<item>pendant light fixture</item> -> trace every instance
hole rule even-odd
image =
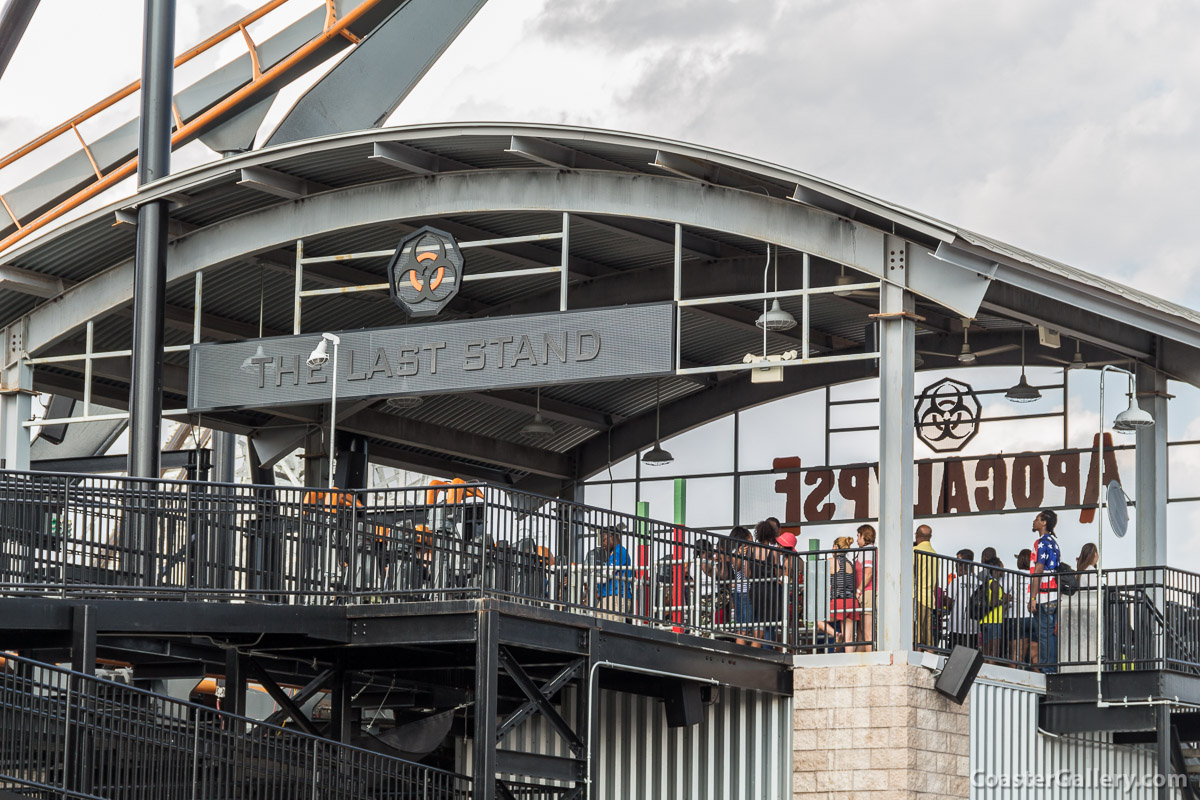
[[[782,309],[778,297],[775,297],[768,310],[766,297],[764,300],[764,312],[756,321],[756,325],[766,331],[784,331],[795,327],[797,323],[796,319],[789,313]],[[767,244],[767,264],[764,270],[764,295],[767,291],[768,276],[771,265],[771,245]],[[778,266],[777,262],[778,252],[776,247],[775,254],[775,291],[778,292]]]
[[[673,462],[674,458],[671,453],[662,447],[660,441],[660,420],[661,408],[660,381],[656,379],[656,431],[654,447],[645,453],[642,458],[642,463],[651,466],[661,466]]]
[[[390,407],[396,409],[406,409],[418,407],[423,403],[423,397],[415,395],[405,395],[388,398],[385,403]]]
[[[1131,372],[1128,377],[1129,382],[1127,395],[1129,399],[1129,407],[1116,416],[1113,423],[1113,429],[1124,434],[1136,433],[1139,429],[1153,426],[1155,422],[1153,416],[1137,405],[1134,378]]]
[[[1021,374],[1019,382],[1006,392],[1005,396],[1010,402],[1019,403],[1027,403],[1039,400],[1042,396],[1039,390],[1028,383],[1025,371],[1025,329],[1021,331]]]
[[[537,390],[536,409],[533,419],[524,426],[521,430],[521,435],[533,438],[542,438],[554,435],[555,431],[543,418],[540,413],[540,386]]]

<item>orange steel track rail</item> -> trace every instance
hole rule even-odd
[[[325,0],[327,12],[324,31],[264,72],[256,68],[250,82],[193,119],[183,123],[176,110],[176,129],[171,138],[172,147],[198,134],[216,119],[279,78],[284,73],[334,38],[342,36],[356,45],[358,38],[347,29],[383,0],[365,0],[341,19],[335,17],[333,0]],[[139,161],[136,156],[102,175],[96,167],[97,180],[29,222],[21,225],[1,196],[0,201],[18,228],[0,242],[1,252],[134,173]],[[1,159],[1,169],[125,98],[140,88],[140,80],[131,83]],[[245,30],[247,26],[283,4],[288,0],[270,0],[262,6],[177,57],[174,64],[178,67],[233,35],[240,32],[247,41],[253,60],[257,67],[257,54]],[[84,150],[95,167],[89,148],[84,143]]]

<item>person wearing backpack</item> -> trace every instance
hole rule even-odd
[[[982,571],[980,584],[975,593],[983,596],[972,599],[973,611],[978,614],[977,618],[980,624],[981,644],[986,655],[995,658],[1008,658],[1008,637],[1006,633],[1005,606],[1011,602],[1003,586],[1004,573],[1002,560],[993,555],[984,560],[985,569]]]
[[[974,562],[974,553],[969,547],[957,551],[954,571],[948,578],[947,593],[949,597],[948,646],[951,650],[957,645],[979,650],[979,617],[973,613],[972,602],[982,584],[981,576]]]
[[[1031,566],[1032,583],[1029,607],[1034,616],[1038,651],[1038,661],[1043,673],[1053,673],[1057,671],[1058,652],[1058,636],[1057,632],[1059,587],[1056,574],[1061,560],[1061,553],[1055,531],[1057,516],[1053,510],[1043,509],[1035,519],[1031,528],[1039,535],[1033,548],[1034,560]]]

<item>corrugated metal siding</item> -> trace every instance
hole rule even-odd
[[[792,698],[721,686],[718,701],[705,709],[704,719],[696,725],[677,729],[668,728],[662,701],[655,698],[601,689],[596,709],[600,720],[600,739],[592,757],[598,759],[593,800],[630,800],[637,797],[659,800],[784,800],[791,797],[792,721]],[[565,757],[570,755],[565,743],[541,718],[534,715],[500,742],[501,748]],[[575,719],[575,691],[567,689],[560,709],[565,719]],[[468,769],[471,762],[471,741],[461,743],[460,768]]]
[[[1156,771],[1154,746],[1113,745],[1111,733],[1096,733],[1065,737],[1054,737],[1037,732],[1040,690],[979,680],[975,683],[970,702],[970,760],[971,800],[1156,800],[1158,791],[1151,786],[1134,786],[1127,792],[1122,785],[1105,789],[1094,779],[1099,776],[1153,776]],[[986,786],[987,777],[1015,779],[1019,776],[1049,776],[1063,773],[1092,779],[1091,785],[1039,787]],[[1172,796],[1179,797],[1177,789]]]

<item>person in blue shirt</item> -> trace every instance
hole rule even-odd
[[[1030,610],[1034,615],[1039,663],[1043,672],[1052,673],[1057,671],[1057,617],[1059,596],[1057,581],[1054,576],[1061,559],[1061,553],[1055,532],[1057,516],[1053,510],[1046,509],[1041,511],[1035,519],[1032,528],[1038,536],[1033,549],[1033,563],[1031,567],[1032,583],[1029,605]]]
[[[624,619],[632,613],[633,597],[632,570],[620,568],[630,566],[632,562],[627,549],[620,543],[620,532],[613,528],[601,529],[599,536],[601,548],[607,555],[605,575],[608,579],[599,583],[597,589],[599,608],[603,610],[600,616],[619,621]]]

